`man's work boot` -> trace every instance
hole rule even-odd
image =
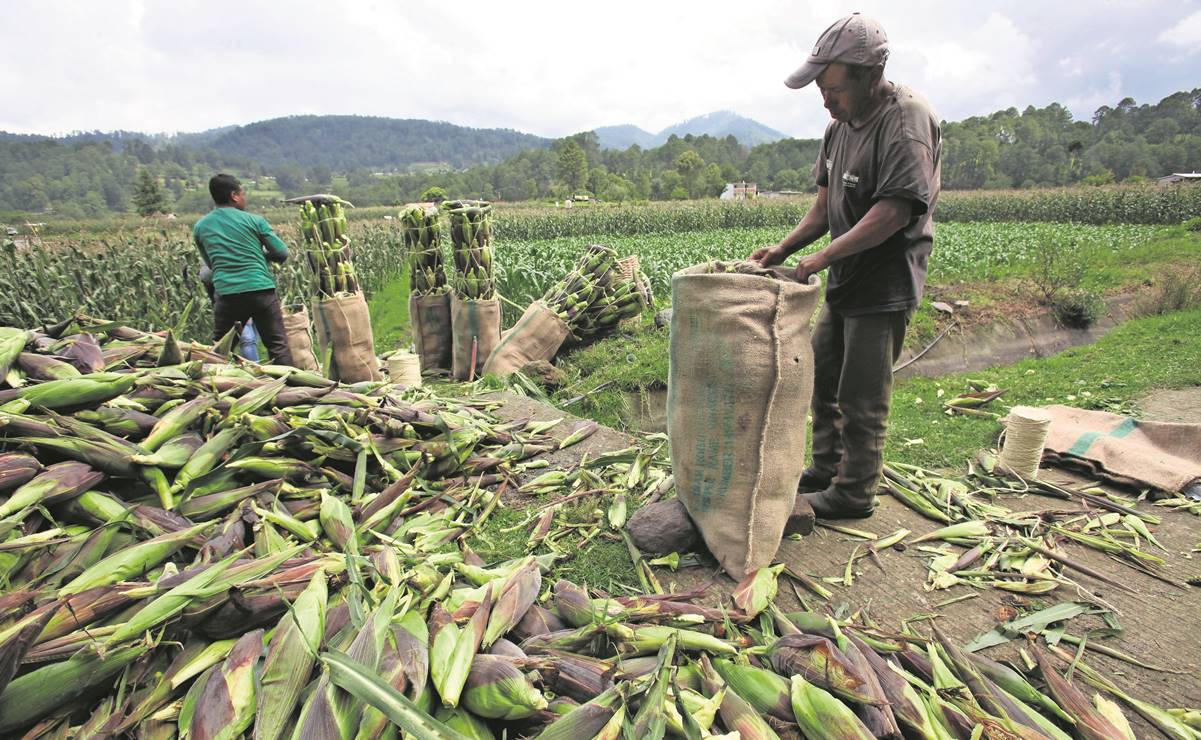
[[[808,502],[817,518],[822,519],[860,519],[870,517],[874,511],[874,497],[869,494],[861,496],[851,496],[839,491],[835,486],[831,485],[826,490],[798,494]]]
[[[803,470],[798,486],[798,492],[803,493],[822,491],[828,488],[831,484],[833,476],[819,473],[811,468]]]

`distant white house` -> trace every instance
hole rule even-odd
[[[1157,184],[1161,185],[1174,184],[1184,182],[1190,182],[1201,183],[1201,173],[1192,172],[1190,173],[1175,173],[1161,177],[1157,179]]]
[[[756,197],[758,194],[758,189],[756,184],[743,181],[734,183],[727,183],[722,193],[720,194],[719,199],[724,200],[742,200]]]

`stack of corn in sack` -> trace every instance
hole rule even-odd
[[[442,249],[443,227],[438,208],[433,203],[409,204],[400,213],[404,244],[409,258],[410,282],[409,310],[415,349],[419,358],[422,372],[429,374],[445,374],[451,371],[452,348],[450,287],[447,280]]]
[[[647,294],[639,289],[636,283],[623,279],[615,251],[603,245],[590,245],[574,268],[547,290],[543,297],[530,305],[515,325],[505,332],[485,367],[485,371],[504,375],[518,370],[534,360],[551,360],[566,341],[586,342],[612,332],[622,320],[636,316],[647,306]]]
[[[500,302],[496,297],[492,260],[492,233],[491,204],[484,201],[456,200],[443,202],[442,207],[449,217],[454,272],[451,279],[452,376],[459,380],[471,380],[479,375],[486,361],[500,339]]]
[[[301,205],[301,231],[304,236],[308,258],[313,274],[318,342],[323,352],[331,354],[330,377],[347,382],[357,382],[380,379],[379,364],[374,351],[374,341],[367,302],[360,290],[351,259],[351,243],[346,231],[345,201],[333,195],[308,196]]]

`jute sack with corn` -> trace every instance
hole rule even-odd
[[[400,213],[403,238],[408,257],[410,273],[409,313],[415,350],[424,374],[441,374],[450,372],[452,359],[452,334],[450,316],[450,286],[447,280],[443,255],[443,226],[438,207],[431,203],[408,204]]]
[[[501,311],[495,288],[491,240],[491,206],[487,201],[447,201],[441,206],[449,217],[454,269],[451,281],[452,376],[458,380],[472,380],[480,374],[484,364],[500,340]]]
[[[307,308],[302,306],[297,310],[293,311],[285,309],[283,320],[287,342],[293,358],[293,364],[303,370],[315,372],[320,370],[313,348],[310,317]]]
[[[508,375],[537,360],[550,361],[570,334],[569,326],[557,314],[544,304],[536,301],[529,306],[518,321],[512,327],[501,334],[500,340],[484,365],[483,372]]]
[[[348,383],[382,380],[382,376],[374,349],[374,341],[368,306],[365,297],[361,292],[322,299],[315,304],[320,329],[319,340],[323,347],[332,347],[332,362],[328,373],[333,379]]]
[[[793,506],[803,465],[806,436],[805,419],[812,395],[813,365],[809,326],[820,292],[820,282],[797,283],[788,269],[765,269],[750,263],[708,263],[684,269],[673,276],[667,415],[667,425],[678,494],[718,562],[736,579],[769,563],[775,554]]]

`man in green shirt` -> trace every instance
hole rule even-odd
[[[293,365],[284,329],[282,310],[275,288],[275,281],[266,261],[284,262],[288,257],[287,245],[274,233],[266,218],[245,212],[246,196],[240,182],[229,174],[217,174],[210,180],[209,190],[217,207],[196,223],[193,232],[194,240],[206,265],[211,269],[214,288],[214,341],[219,341],[236,324],[252,319],[274,364]]]

